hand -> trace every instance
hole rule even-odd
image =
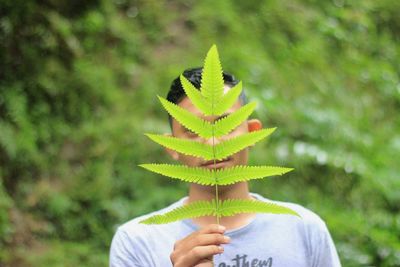
[[[211,224],[199,230],[176,242],[174,246],[174,249],[170,256],[171,261],[174,267],[213,267],[213,256],[217,254],[221,254],[223,251],[221,244],[226,244],[230,242],[230,238],[222,234],[225,232],[225,227],[215,224]]]

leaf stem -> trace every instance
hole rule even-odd
[[[220,220],[219,207],[219,203],[218,184],[218,179],[215,175],[216,173],[215,169],[216,163],[215,141],[215,125],[213,121],[212,123],[212,138],[213,158],[213,163],[214,167],[212,173],[213,171],[213,177],[215,181],[215,187],[216,213],[216,221],[218,225]],[[211,104],[212,111],[211,113],[213,117],[214,115],[214,94],[212,97],[212,106]]]

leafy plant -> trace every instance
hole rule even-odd
[[[215,199],[208,201],[197,201],[177,208],[164,214],[152,216],[140,222],[147,224],[162,224],[184,219],[211,215],[215,216],[218,224],[220,217],[234,215],[238,213],[258,212],[299,215],[287,207],[261,201],[238,199],[229,199],[222,201],[218,199],[218,186],[231,184],[274,175],[281,175],[292,170],[288,168],[269,166],[238,166],[222,169],[209,169],[197,167],[190,167],[181,165],[159,164],[142,164],[140,166],[150,171],[187,182],[211,186],[215,186]],[[192,131],[202,138],[207,139],[212,138],[212,145],[196,141],[161,135],[147,134],[150,139],[163,146],[183,154],[202,158],[206,160],[213,160],[215,165],[217,160],[221,160],[265,138],[273,132],[276,128],[264,129],[244,134],[227,140],[214,145],[214,139],[225,135],[241,124],[254,110],[256,106],[255,102],[248,103],[233,113],[214,122],[204,120],[181,107],[161,97],[158,97],[161,103],[168,113],[184,126]],[[236,102],[242,90],[242,82],[239,83],[224,94],[224,82],[217,48],[214,44],[207,54],[204,65],[201,82],[200,92],[181,74],[180,79],[186,94],[192,102],[205,116],[220,116]]]

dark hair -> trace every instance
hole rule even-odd
[[[167,95],[167,100],[173,103],[178,104],[186,95],[184,90],[180,81],[180,77],[176,77],[178,78],[174,79],[170,87],[170,89]],[[203,68],[201,67],[197,67],[195,68],[187,69],[183,72],[183,76],[189,80],[198,90],[200,90],[201,84],[201,76]],[[239,83],[239,82],[231,73],[223,72],[224,83],[230,87],[232,87]],[[239,97],[240,101],[243,105],[247,103],[246,95],[245,94],[243,89]],[[168,113],[171,129],[172,127],[172,118]]]

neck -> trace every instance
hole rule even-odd
[[[249,193],[248,182],[242,182],[227,186],[219,186],[218,189],[219,200],[223,201],[227,199],[254,199]],[[187,203],[203,200],[210,200],[215,199],[215,186],[204,186],[196,184],[191,184],[189,191],[189,195]],[[232,229],[240,227],[249,223],[255,216],[255,214],[243,213],[232,216],[226,217],[222,217],[220,220],[220,224],[225,226],[228,229]],[[216,216],[203,216],[205,217],[196,218],[192,221],[200,227],[210,224],[216,223]]]
[[[218,186],[218,194],[219,200],[232,199],[230,198],[239,199],[250,199],[252,198],[249,193],[248,182],[242,182],[231,185],[225,186]],[[194,201],[205,200],[211,200],[215,198],[215,186],[204,186],[196,184],[191,184],[189,191],[189,196],[188,201],[189,203]]]

